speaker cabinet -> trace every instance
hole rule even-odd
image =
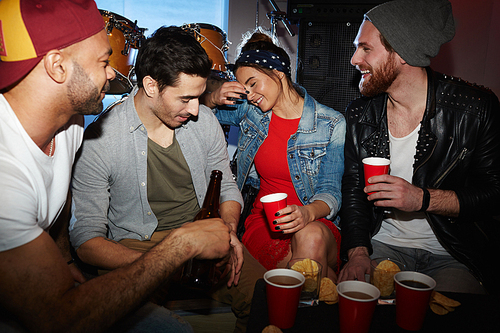
[[[344,18],[351,16],[357,17],[356,9],[366,7],[370,8],[388,0],[306,0],[287,0],[287,18],[295,23],[299,20],[304,18],[313,19],[318,19],[330,20],[334,17],[339,15]]]
[[[321,103],[343,113],[350,101],[360,96],[358,85],[360,78],[360,73],[350,64],[350,60],[355,50],[353,43],[363,19],[364,14],[377,4],[350,5],[339,5],[332,9],[332,14],[326,19],[317,16],[314,20],[304,16],[300,19],[299,24],[297,74],[297,80],[307,91],[311,96]]]

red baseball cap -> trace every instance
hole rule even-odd
[[[0,90],[12,85],[29,73],[50,50],[64,48],[88,38],[101,31],[104,27],[104,21],[93,0],[0,0]]]

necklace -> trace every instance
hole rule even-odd
[[[53,152],[54,141],[54,137],[53,137],[50,143],[50,146],[49,155],[47,156],[51,157]]]

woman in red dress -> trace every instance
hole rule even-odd
[[[275,45],[267,34],[256,32],[242,48],[240,56],[233,67],[237,81],[227,82],[215,91],[205,96],[203,102],[210,107],[217,107],[214,112],[221,123],[240,127],[237,158],[238,164],[237,180],[240,190],[246,182],[260,188],[251,213],[245,221],[245,232],[242,239],[243,243],[253,256],[267,268],[286,267],[291,258],[311,258],[323,265],[323,275],[336,280],[340,239],[337,214],[341,203],[341,180],[343,172],[343,149],[345,133],[345,120],[339,112],[318,103],[301,87],[292,83],[289,57],[283,49]],[[265,195],[278,192],[287,193],[287,207],[279,211],[273,223],[274,231],[268,225],[260,198]],[[235,102],[234,98],[247,97],[243,101]]]

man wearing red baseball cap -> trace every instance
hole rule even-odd
[[[141,307],[149,296],[178,268],[189,258],[212,259],[224,257],[229,252],[230,230],[222,221],[209,221],[179,228],[153,249],[130,265],[86,282],[73,263],[69,251],[64,213],[69,207],[67,199],[73,161],[82,141],[84,114],[99,114],[102,110],[102,100],[115,73],[108,64],[111,49],[104,27],[104,21],[93,0],[0,0],[0,331],[73,332],[101,332],[109,329],[120,332],[158,331],[192,332],[191,327],[166,309],[149,303]]]

